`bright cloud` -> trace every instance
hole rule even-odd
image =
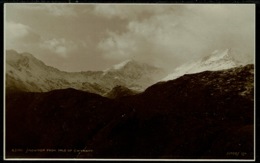
[[[40,36],[35,33],[29,26],[20,23],[12,22],[7,22],[5,27],[6,41],[6,47],[7,49],[11,49],[13,48],[19,50],[23,49],[25,47],[29,45],[27,44],[32,44],[32,45],[36,43],[40,40]]]
[[[6,27],[6,32],[8,36],[11,39],[9,40],[14,39],[21,38],[25,36],[29,33],[30,28],[27,26],[23,24],[11,22],[7,22]]]
[[[52,39],[51,39],[43,41],[43,42],[40,46],[41,48],[50,50],[51,51],[57,54],[62,57],[68,57],[68,54],[76,48],[76,44],[75,44],[71,41],[69,41],[63,38],[58,39],[54,38]]]

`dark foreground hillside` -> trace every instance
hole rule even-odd
[[[227,70],[186,75],[171,81],[158,83],[150,87],[143,93],[127,97],[118,98],[113,100],[93,94],[72,89],[58,90],[45,93],[39,93],[7,92],[6,101],[6,151],[7,157],[38,157],[93,158],[163,158],[202,159],[206,158],[223,159],[253,159],[254,135],[254,65],[246,66]]]

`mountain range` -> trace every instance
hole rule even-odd
[[[106,158],[170,159],[237,159],[250,160],[254,158],[254,65],[247,65],[218,71],[206,71],[193,74],[186,74],[176,79],[157,83],[149,87],[143,92],[119,98],[108,98],[92,93],[78,90],[71,88],[40,92],[6,91],[6,107],[5,111],[6,119],[6,158]],[[42,149],[46,151],[32,151],[27,149]],[[27,61],[21,61],[23,66],[27,66]],[[125,90],[125,88],[119,87],[115,90]],[[57,151],[47,153],[48,149]],[[56,69],[50,68],[54,73]],[[25,73],[23,67],[20,70]]]
[[[143,63],[138,62],[133,60],[128,60],[124,62],[114,66],[104,71],[97,71],[75,72],[64,72],[50,66],[45,65],[43,62],[35,58],[32,54],[26,53],[22,53],[20,54],[13,50],[6,50],[6,89],[11,91],[16,90],[31,92],[45,92],[57,89],[61,89],[72,88],[76,89],[90,92],[98,94],[103,95],[111,91],[115,87],[119,85],[131,89],[138,91],[142,91],[152,84],[156,83],[159,79],[163,77],[164,73],[162,69]]]
[[[168,76],[163,69],[133,60],[127,60],[103,71],[68,72],[61,71],[53,67],[45,65],[43,62],[35,58],[32,54],[26,53],[22,53],[20,54],[13,50],[6,50],[6,89],[11,91],[16,90],[31,92],[45,92],[57,89],[73,88],[76,89],[90,92],[106,96],[115,87],[120,86],[133,90],[135,92],[142,92],[148,87],[160,81],[172,80],[187,74],[191,74],[206,71],[213,71],[226,69],[240,66],[241,64],[232,58],[230,49],[224,50],[216,50],[211,54],[196,61],[192,61],[181,65],[174,69]]]

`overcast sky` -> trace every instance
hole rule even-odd
[[[254,57],[255,23],[255,5],[227,5],[222,4],[202,5],[114,5],[67,4],[5,4],[6,14],[5,25],[6,49],[13,49],[19,52],[28,52],[33,54],[37,58],[49,65],[65,71],[73,71],[104,70],[112,65],[128,59],[133,59],[153,64],[170,70],[179,65],[185,62],[205,56],[218,49],[224,49],[231,48],[236,58],[242,60],[250,60]]]

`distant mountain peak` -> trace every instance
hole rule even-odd
[[[44,67],[51,67],[46,65],[45,64],[45,63],[38,59],[33,55],[30,53],[25,52],[21,53],[16,52],[18,51],[12,50],[7,50],[6,53],[6,59],[7,63],[13,66],[14,67],[19,68],[23,67],[27,69],[31,67],[33,69],[39,66]],[[50,68],[55,69],[57,68],[52,68],[52,67]]]
[[[33,57],[33,55],[27,52],[20,53],[15,50],[11,49],[7,50],[6,51],[6,55],[18,55],[22,56]]]
[[[17,53],[18,53],[16,50],[12,49],[8,49],[7,51],[6,49],[6,54]]]
[[[162,79],[162,81],[172,80],[177,78],[185,74],[191,74],[206,71],[214,71],[227,69],[239,66],[240,64],[232,57],[231,53],[231,49],[226,49],[222,50],[217,50],[213,51],[210,55],[204,57],[196,61],[186,63],[174,69],[173,73],[169,75]]]
[[[132,59],[127,59],[129,60],[126,60],[120,63],[113,66],[112,68],[116,70],[120,69],[126,66],[127,64],[137,62]]]
[[[6,50],[6,57],[7,55],[6,59],[8,60],[12,60],[16,61],[17,60],[26,58],[30,59],[39,60],[35,58],[32,54],[26,52],[20,53],[16,52],[18,51],[12,50]]]
[[[110,72],[128,71],[133,71],[138,70],[139,72],[139,70],[143,72],[149,69],[151,70],[152,69],[161,69],[157,67],[146,63],[137,61],[133,59],[129,59],[114,65],[107,69],[103,71],[103,75],[105,75]]]
[[[211,53],[213,55],[219,55],[221,53],[224,55],[222,56],[229,54],[231,50],[231,48],[226,48],[228,49],[220,49],[216,50]]]
[[[35,58],[31,53],[23,52],[25,53],[21,53],[21,55],[26,57]]]
[[[13,50],[6,50],[6,59],[9,60],[18,60],[21,56],[17,51]]]
[[[214,51],[209,55],[201,59],[202,62],[208,63],[217,62],[221,60],[232,60],[233,62],[235,61],[233,57],[229,54],[231,54],[231,49],[227,49],[223,50],[216,50]]]
[[[104,72],[103,76],[104,75],[109,71],[114,70],[120,70],[121,69],[131,62],[135,62],[131,59],[127,59],[129,60],[126,60],[117,64],[113,65],[112,67],[108,68],[103,71]]]

